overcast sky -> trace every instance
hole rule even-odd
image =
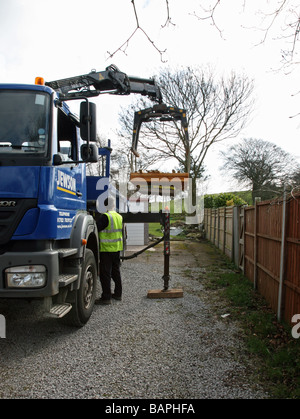
[[[200,14],[199,0],[169,0],[171,18],[173,23],[162,29],[167,16],[164,0],[136,0],[140,23],[159,49],[168,51],[163,55],[164,64],[160,55],[140,30],[131,40],[125,53],[119,52],[110,60],[107,52],[114,52],[133,32],[136,25],[131,0],[50,0],[0,0],[0,82],[23,83],[33,83],[35,76],[42,76],[48,81],[87,73],[94,69],[100,71],[113,62],[127,74],[142,77],[152,77],[164,66],[171,67],[212,64],[220,74],[234,70],[254,78],[256,103],[254,111],[245,130],[235,141],[247,137],[259,138],[273,142],[299,159],[300,154],[299,141],[300,117],[289,118],[300,112],[299,71],[298,66],[289,74],[279,71],[282,41],[273,39],[278,35],[275,27],[264,44],[258,45],[264,34],[256,28],[261,16],[254,12],[269,2],[261,0],[231,0],[221,7],[216,15],[217,26],[223,30],[221,37],[217,29],[207,21],[199,21],[192,13]],[[115,140],[112,131],[117,127],[119,106],[128,103],[129,98],[106,96],[97,99],[99,131]],[[216,159],[218,148],[211,150],[205,163],[212,177],[207,187],[210,193],[225,191],[236,186],[223,177],[221,182]],[[270,0],[269,5],[276,4],[276,0]],[[209,0],[200,3],[210,4]]]

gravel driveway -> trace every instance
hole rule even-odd
[[[209,291],[204,289],[201,279],[217,259],[207,244],[174,242],[171,247],[170,288],[180,286],[184,289],[184,298],[170,299],[147,299],[147,290],[162,288],[163,260],[161,247],[122,264],[123,287],[124,291],[122,302],[115,301],[109,306],[96,306],[90,320],[84,328],[76,329],[65,326],[56,320],[36,317],[34,305],[23,301],[13,310],[0,303],[0,313],[5,314],[7,324],[6,339],[0,339],[0,398],[44,398],[155,399],[249,398],[266,398],[266,392],[252,383],[249,374],[251,360],[246,360],[237,326],[216,313],[216,302],[210,299]]]

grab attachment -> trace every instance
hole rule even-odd
[[[136,111],[134,115],[133,133],[132,140],[132,145],[131,150],[133,154],[137,157],[139,157],[137,150],[139,135],[142,123],[149,122],[159,117],[160,122],[175,121],[181,121],[181,124],[184,131],[187,143],[188,145],[188,124],[186,114],[186,110],[179,108],[170,106],[170,107],[162,103],[150,107],[143,110]]]

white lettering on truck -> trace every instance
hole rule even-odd
[[[76,179],[60,170],[58,170],[57,173],[57,189],[71,194],[74,195],[76,195]]]

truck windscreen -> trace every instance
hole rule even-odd
[[[49,127],[49,112],[50,96],[42,92],[37,92],[22,90],[5,90],[0,92],[0,155],[14,156],[14,158],[33,154],[42,156],[46,156],[47,150]]]

